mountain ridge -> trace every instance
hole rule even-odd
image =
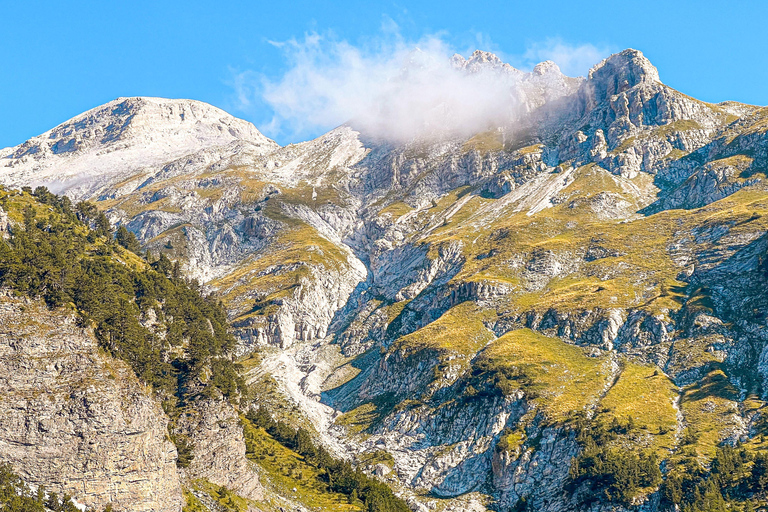
[[[78,115],[46,132],[4,152],[0,158],[6,184],[28,183],[32,185],[44,184],[57,193],[65,191],[76,198],[86,197],[97,191],[99,185],[88,186],[80,192],[82,177],[77,174],[94,165],[98,168],[98,174],[90,176],[93,180],[108,177],[112,183],[126,177],[126,173],[152,168],[189,154],[241,140],[270,151],[278,145],[265,137],[250,123],[240,120],[213,106],[193,100],[174,100],[146,97],[119,98]],[[46,160],[59,155],[59,159],[46,165]],[[115,152],[120,153],[120,159],[114,157]],[[193,125],[185,128],[184,121]],[[55,164],[55,171],[49,168]]]
[[[549,63],[531,73],[519,92],[527,109],[508,122],[468,136],[426,137],[394,142],[372,136],[350,122],[313,140],[283,147],[240,139],[208,146],[157,165],[148,177],[139,169],[124,171],[130,187],[114,181],[84,186],[111,220],[135,233],[143,248],[177,261],[223,301],[238,341],[237,354],[252,361],[244,373],[258,405],[286,423],[313,427],[325,446],[392,485],[414,510],[661,511],[680,504],[699,510],[712,481],[711,463],[727,456],[723,447],[742,443],[744,467],[752,471],[765,447],[761,434],[768,352],[765,256],[768,225],[768,133],[764,108],[727,102],[709,105],[663,85],[656,69],[639,51],[628,49],[597,64],[584,79],[569,82]],[[722,483],[717,495],[741,507],[748,500],[765,501],[764,489],[740,480],[738,492]],[[454,65],[488,63],[492,69],[508,69],[483,52]],[[616,481],[624,471],[639,471],[639,480]],[[551,76],[555,85],[535,85],[535,77]],[[11,179],[0,168],[0,183]]]

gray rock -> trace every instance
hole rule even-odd
[[[64,311],[50,312],[42,303],[0,296],[0,403],[0,460],[10,463],[14,470],[30,484],[43,486],[60,494],[68,493],[81,503],[101,511],[110,502],[116,509],[140,512],[180,512],[182,505],[182,494],[176,466],[176,449],[168,439],[166,427],[168,420],[159,405],[126,365],[102,354],[92,333],[76,326],[75,317]]]

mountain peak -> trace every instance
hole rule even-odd
[[[473,52],[469,59],[470,62],[486,63],[497,64],[501,64],[502,62],[500,58],[494,54],[490,52],[484,51],[478,49]]]
[[[68,193],[76,197],[87,197],[106,183],[119,181],[123,178],[199,151],[240,141],[248,142],[266,152],[276,149],[278,145],[260,133],[251,123],[234,117],[222,110],[206,103],[194,100],[147,97],[121,97],[76,116],[46,132],[0,154],[0,175],[4,183],[9,185],[44,184],[58,193]]]
[[[658,71],[640,51],[633,49],[627,49],[619,53],[610,56],[592,68],[589,73],[589,81],[594,82],[602,82],[606,87],[606,95],[613,95],[642,83],[660,82]]]
[[[538,75],[542,75],[550,73],[561,75],[562,73],[558,65],[554,62],[550,60],[547,60],[536,65],[533,69],[533,74]]]
[[[454,67],[458,69],[463,69],[471,73],[492,69],[499,70],[516,75],[522,75],[522,72],[508,64],[503,62],[498,56],[491,52],[484,51],[477,49],[466,60],[462,55],[456,54],[452,57],[451,62]]]

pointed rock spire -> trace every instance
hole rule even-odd
[[[550,60],[547,60],[536,65],[533,69],[533,74],[538,75],[544,75],[549,73],[553,73],[557,75],[563,75],[558,65],[554,62]]]
[[[610,56],[592,68],[589,73],[588,82],[598,98],[609,97],[642,83],[660,82],[658,71],[640,51],[632,49],[627,49],[619,53]]]

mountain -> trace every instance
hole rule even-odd
[[[333,455],[388,483],[415,510],[476,510],[599,511],[716,510],[767,503],[764,408],[768,375],[767,229],[768,109],[734,102],[704,103],[664,85],[655,67],[638,51],[629,49],[598,63],[585,78],[566,78],[552,62],[524,74],[483,51],[451,61],[457,73],[489,73],[508,87],[510,105],[498,105],[507,118],[470,136],[440,131],[395,141],[352,121],[308,142],[279,147],[248,124],[200,102],[138,98],[115,100],[8,151],[0,160],[0,182],[10,187],[44,185],[57,192],[92,201],[112,222],[133,232],[144,249],[173,261],[223,302],[251,398],[232,404],[221,397],[207,398],[206,412],[224,406],[233,422],[239,413],[265,411],[276,424],[304,429]],[[285,441],[276,425],[262,440],[249,427],[232,424],[231,450],[249,450],[266,490],[248,496],[252,507],[276,493],[296,506],[314,507],[297,472],[304,459],[293,457],[289,474],[276,474],[278,455],[297,446],[272,444],[272,454],[261,459],[255,443]],[[216,422],[205,420],[193,427],[173,427],[193,441]],[[211,454],[203,441],[195,441],[197,461]],[[217,482],[247,495],[242,474],[235,483]],[[40,481],[27,464],[16,471]],[[193,495],[211,501],[202,486]],[[0,443],[0,460],[11,458]]]
[[[252,125],[208,104],[190,100],[176,100],[144,97],[140,98],[120,98],[79,115],[43,134],[16,147],[3,150],[0,156],[5,183],[16,186],[44,184],[55,193],[65,193],[74,199],[96,196],[106,187],[119,184],[121,193],[128,193],[159,174],[167,164],[192,154],[200,158],[214,159],[222,152],[243,151],[238,144],[247,146],[254,151],[270,152],[278,146],[265,137]]]

